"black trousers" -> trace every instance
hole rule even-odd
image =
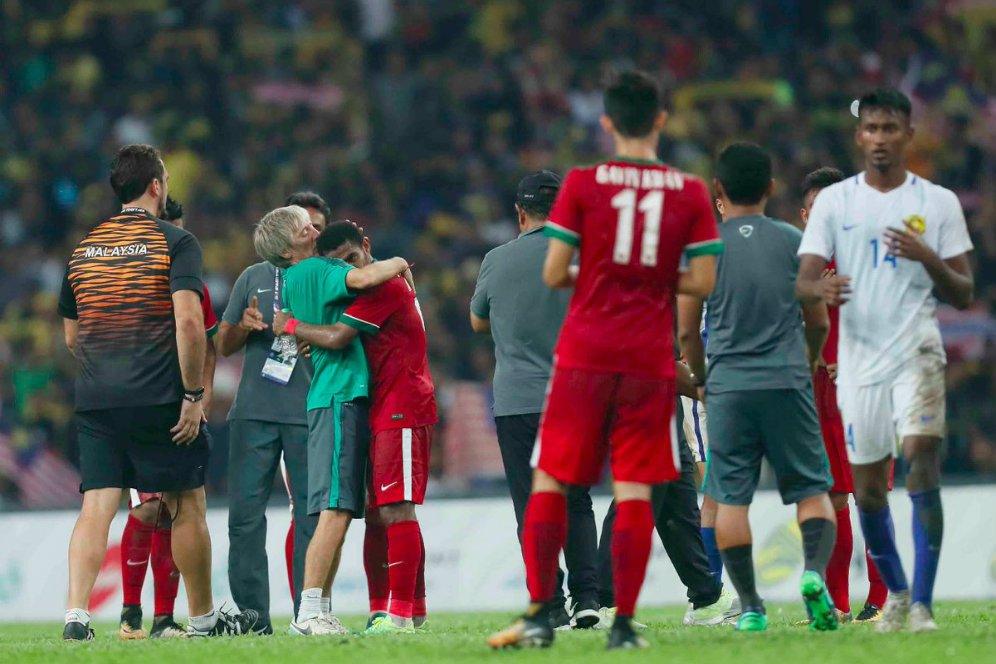
[[[658,535],[682,583],[686,586],[688,599],[696,609],[715,603],[719,598],[722,588],[721,580],[709,574],[709,566],[700,531],[701,521],[695,477],[695,464],[690,450],[685,442],[679,422],[677,427],[682,473],[677,481],[654,486],[651,500]],[[611,538],[617,509],[613,500],[604,520],[598,549],[599,563],[599,600],[602,606],[615,606],[611,549]]]
[[[591,498],[587,489],[577,489],[570,492],[567,498],[568,523],[565,556],[568,570],[567,583],[572,600],[576,603],[585,600],[596,600],[598,591],[597,572],[597,533]],[[533,471],[530,462],[540,422],[540,413],[495,417],[497,436],[518,526],[518,536],[521,547],[524,517],[527,503],[531,492]],[[558,581],[553,600],[563,602],[564,571],[558,568]]]

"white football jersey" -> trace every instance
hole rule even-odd
[[[921,348],[944,349],[935,313],[936,301],[932,294],[933,283],[923,264],[889,255],[884,233],[889,227],[903,229],[906,219],[922,232],[925,242],[944,260],[969,252],[973,247],[960,203],[953,192],[909,172],[903,185],[884,194],[866,184],[863,172],[820,191],[814,204],[798,252],[835,260],[837,273],[851,278],[851,300],[840,308],[840,322],[838,383],[844,385],[868,385],[887,379],[902,365],[914,359]]]

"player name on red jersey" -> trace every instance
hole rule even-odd
[[[682,190],[685,183],[685,179],[682,173],[672,170],[662,170],[658,164],[650,168],[643,168],[602,163],[595,170],[595,180],[597,184],[610,185],[643,189],[659,189]]]
[[[658,162],[618,159],[569,171],[545,228],[546,235],[580,248],[580,271],[556,350],[557,366],[652,377],[674,376],[673,335],[673,301],[678,285],[682,256],[690,258],[722,251],[708,190],[703,181]]]

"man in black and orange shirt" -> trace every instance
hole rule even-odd
[[[186,629],[175,621],[173,614],[179,583],[179,574],[172,556],[170,517],[162,501],[162,492],[141,492],[131,489],[128,519],[121,538],[121,561],[123,600],[119,633],[120,639],[145,639],[146,633],[142,626],[142,615],[141,597],[148,568],[151,564],[153,576],[155,609],[152,630],[148,633],[151,638],[181,638],[187,636]],[[204,328],[208,339],[202,376],[205,393],[201,403],[206,416],[209,411],[216,365],[216,351],[213,339],[219,327],[206,282],[204,283],[201,307],[204,318]],[[163,219],[185,230],[182,204],[168,196]]]
[[[187,591],[190,617],[189,636],[249,633],[255,626],[259,615],[252,610],[229,616],[212,608],[210,543],[203,486],[209,447],[204,427],[202,374],[206,343],[201,306],[203,292],[201,251],[193,235],[156,217],[164,216],[168,176],[159,152],[149,145],[123,146],[112,164],[110,182],[123,207],[120,213],[92,227],[70,257],[59,303],[67,344],[80,363],[76,394],[83,504],[69,547],[70,586],[64,640],[92,640],[86,608],[105,553],[109,527],[124,489],[163,493],[163,500],[173,519],[172,550]]]

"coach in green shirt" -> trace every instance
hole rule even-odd
[[[291,633],[305,636],[349,633],[332,614],[330,593],[336,565],[348,525],[354,516],[363,513],[365,502],[365,473],[369,444],[368,403],[369,375],[362,345],[357,337],[346,349],[334,352],[317,347],[312,353],[314,372],[307,399],[309,435],[308,450],[309,513],[320,515],[306,558],[304,584],[297,619],[291,623]],[[401,257],[379,262],[357,269],[339,260],[314,256],[316,234],[306,211],[299,206],[289,206],[269,212],[257,225],[253,242],[261,257],[283,271],[283,306],[294,311],[296,320],[319,325],[332,325],[338,322],[356,292],[377,286],[406,271],[409,266]]]

